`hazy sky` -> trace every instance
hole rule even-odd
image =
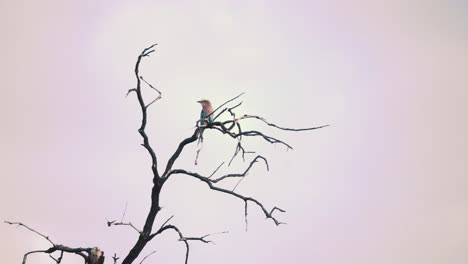
[[[269,207],[276,205],[288,211],[276,216],[289,224],[278,227],[266,220],[257,207],[249,206],[249,232],[244,232],[243,201],[212,192],[199,181],[179,175],[168,182],[162,194],[162,210],[155,227],[174,213],[173,221],[188,237],[229,230],[229,234],[213,237],[217,245],[192,243],[190,263],[405,264],[463,264],[468,262],[468,105],[468,4],[464,1],[214,1],[4,1],[0,2],[1,53],[0,72],[2,78],[0,155],[0,220],[21,221],[49,235],[55,242],[71,246],[100,246],[108,257],[116,253],[123,258],[137,238],[136,232],[124,227],[107,228],[106,219],[119,219],[127,202],[126,219],[141,227],[148,210],[151,184],[150,161],[137,132],[141,117],[135,97],[125,97],[126,91],[134,86],[133,64],[140,51],[154,42],[160,43],[155,54],[142,63],[142,75],[161,89],[163,98],[149,110],[148,132],[163,165],[181,140],[189,135],[201,108],[194,101],[204,97],[212,99],[214,106],[241,92],[246,92],[239,113],[257,114],[285,126],[299,127],[332,124],[327,128],[312,132],[290,134],[249,123],[287,141],[296,148],[292,151],[257,140],[246,141],[246,147],[268,157],[271,166],[269,172],[259,163],[238,187],[240,193],[256,197]],[[175,167],[208,174],[233,153],[236,141],[224,139],[215,133],[208,132],[198,166],[194,166],[195,146],[188,148]],[[48,247],[46,241],[24,230],[0,224],[1,263],[20,263],[23,252]],[[183,263],[184,247],[175,234],[167,233],[149,244],[144,254],[157,250],[145,263]],[[28,263],[44,264],[52,262],[47,256],[35,256]],[[66,255],[64,263],[82,263],[79,257]],[[239,161],[229,169],[242,172],[246,165]]]

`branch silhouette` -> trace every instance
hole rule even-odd
[[[57,263],[61,263],[64,253],[69,253],[78,255],[82,257],[86,264],[100,264],[104,263],[104,253],[99,248],[95,247],[94,248],[88,247],[84,248],[80,247],[75,248],[66,246],[59,244],[54,243],[48,236],[43,234],[28,226],[20,222],[15,222],[3,221],[7,224],[11,225],[15,225],[18,227],[23,227],[32,232],[42,237],[50,243],[51,247],[47,249],[30,251],[24,254],[22,264],[26,264],[28,256],[34,254],[39,253],[43,253],[47,254]],[[52,254],[56,252],[60,252],[60,256],[56,259]]]

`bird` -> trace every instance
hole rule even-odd
[[[213,122],[213,116],[210,115],[213,113],[213,108],[210,101],[207,99],[202,99],[198,101],[197,102],[201,104],[202,108],[200,115],[200,119],[202,120],[206,120],[209,122]]]
[[[201,149],[202,151],[203,145],[203,136],[204,128],[207,127],[208,123],[213,122],[213,118],[212,114],[214,111],[210,101],[207,99],[202,99],[196,102],[201,103],[202,109],[200,113],[200,118],[197,122],[198,132],[199,130],[199,136],[197,144],[197,149],[195,161],[195,165],[199,164],[198,163],[198,159]]]

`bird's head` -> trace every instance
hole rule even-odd
[[[196,102],[200,103],[202,107],[207,107],[211,106],[211,102],[207,99],[202,99]]]

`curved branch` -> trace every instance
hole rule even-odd
[[[161,227],[157,232],[150,236],[150,240],[151,239],[167,230],[171,229],[177,232],[179,236],[179,241],[183,241],[185,243],[186,249],[185,260],[185,264],[189,263],[188,262],[190,248],[189,244],[187,240],[180,240],[184,237],[180,230],[175,226],[173,225],[165,225]]]
[[[150,256],[157,252],[158,251],[152,251],[152,252],[145,256],[140,262],[140,264],[141,264]]]
[[[245,152],[246,153],[240,143],[242,136],[261,137],[266,141],[272,144],[281,144],[287,147],[287,149],[294,149],[289,144],[283,141],[271,136],[269,136],[262,132],[256,130],[246,131],[242,131],[240,123],[242,120],[251,119],[256,119],[261,121],[267,125],[274,128],[281,130],[294,132],[309,131],[318,129],[330,126],[328,125],[324,125],[315,127],[305,128],[290,128],[277,125],[273,123],[269,122],[264,118],[256,115],[249,115],[245,114],[237,119],[233,110],[238,107],[243,103],[241,102],[231,107],[227,107],[220,112],[215,118],[216,119],[222,114],[227,111],[231,114],[233,120],[229,120],[222,122],[209,122],[206,126],[207,129],[214,129],[224,134],[227,134],[231,137],[239,140],[239,142],[234,155],[231,160],[231,162],[238,153],[242,150],[244,156]],[[225,103],[222,106],[236,99],[242,95],[242,94],[230,100]],[[232,130],[236,125],[238,129],[238,132],[232,132]],[[217,110],[221,107],[219,107],[215,110]]]
[[[142,114],[142,120],[140,128],[138,130],[143,139],[143,145],[150,155],[152,163],[151,167],[153,174],[153,185],[151,193],[151,206],[145,221],[142,231],[139,230],[128,223],[124,223],[131,226],[140,233],[138,239],[125,258],[123,259],[122,264],[130,264],[137,258],[148,242],[148,235],[151,233],[156,216],[160,209],[159,202],[159,196],[164,180],[160,177],[157,166],[158,161],[155,153],[149,142],[149,139],[145,131],[147,120],[147,109],[151,104],[160,99],[161,93],[144,79],[139,73],[139,68],[142,58],[147,57],[156,50],[154,49],[155,44],[143,50],[141,54],[138,56],[134,71],[137,83],[135,90]],[[141,81],[145,82],[149,87],[155,90],[159,93],[158,97],[148,104],[144,102],[141,89]]]
[[[18,227],[23,227],[32,232],[42,237],[52,244],[51,248],[44,250],[36,250],[28,252],[23,256],[22,264],[26,264],[27,258],[29,255],[37,253],[43,253],[50,254],[60,250],[61,253],[60,258],[56,259],[52,257],[57,263],[60,263],[63,257],[63,253],[71,253],[76,254],[82,257],[86,262],[88,259],[91,252],[92,248],[80,248],[82,247],[74,248],[57,244],[52,241],[49,237],[39,232],[20,222],[15,222],[3,221],[10,225],[15,225]]]
[[[158,95],[155,99],[145,106],[145,108],[149,108],[149,106],[158,100],[162,98],[162,93],[152,85],[143,78],[143,76],[140,76],[140,79],[144,81],[147,85],[158,93]]]
[[[307,131],[319,129],[322,128],[330,126],[328,125],[324,125],[315,127],[305,128],[300,128],[298,129],[294,128],[290,128],[279,126],[273,123],[268,122],[265,118],[258,116],[252,115],[248,115],[246,114],[236,120],[237,121],[238,121],[246,119],[255,119],[260,120],[269,126],[282,130],[289,131],[297,132],[302,131]]]
[[[185,146],[186,146],[194,142],[198,139],[199,133],[199,129],[195,129],[195,130],[191,137],[189,137],[185,139],[180,143],[178,147],[174,153],[168,161],[167,165],[162,177],[167,177],[168,175],[168,173],[172,168],[175,162],[182,152]]]
[[[143,52],[139,55],[136,63],[134,73],[135,71],[135,76],[137,80],[137,85],[134,91],[136,92],[139,104],[141,109],[142,115],[142,120],[140,128],[138,130],[143,139],[143,145],[147,150],[151,157],[152,163],[152,168],[153,174],[155,179],[159,178],[157,166],[157,158],[155,153],[149,142],[149,139],[145,131],[147,120],[147,109],[149,105],[146,105],[143,98],[141,88],[141,80],[145,81],[139,74],[139,68],[142,57],[146,57],[150,54],[156,50],[152,48],[158,44],[154,44],[149,47],[143,50]],[[161,97],[159,96],[155,101]],[[156,88],[149,85],[154,89]],[[129,92],[134,90],[130,89]],[[150,103],[151,105],[154,101]]]
[[[23,259],[22,264],[26,264],[27,258],[30,254],[41,253],[49,253],[49,250],[35,250],[33,251],[27,252],[23,257]]]
[[[219,106],[210,114],[204,118],[206,119],[210,117],[222,107],[227,104],[235,100],[240,97],[244,94],[246,93],[244,92],[238,95],[233,98],[230,99]],[[225,109],[212,120],[214,120],[222,114],[222,112],[226,111],[228,109]]]
[[[182,174],[190,176],[198,179],[202,181],[207,184],[210,189],[220,192],[225,193],[238,198],[242,200],[246,203],[246,208],[247,206],[247,202],[252,202],[256,204],[260,207],[264,214],[267,219],[271,219],[276,225],[285,224],[285,223],[278,221],[273,215],[274,210],[267,211],[264,205],[254,198],[241,195],[233,191],[218,187],[214,185],[212,180],[197,173],[192,172],[180,169],[175,169],[170,172],[169,175],[176,174]],[[276,209],[282,211],[280,212],[285,212],[285,210],[279,209],[277,206]],[[247,212],[247,207],[245,211]]]
[[[10,225],[17,225],[17,227],[23,227],[34,233],[35,233],[40,236],[47,240],[48,242],[52,244],[52,246],[56,246],[55,245],[51,239],[49,239],[49,236],[47,236],[35,230],[24,224],[20,222],[14,222],[4,221],[4,223],[6,223]]]
[[[213,243],[214,245],[214,241],[208,240],[206,238],[213,235],[220,234],[228,233],[228,231],[221,232],[217,233],[208,234],[200,237],[185,237],[182,233],[179,228],[174,225],[166,225],[167,221],[161,226],[161,227],[158,231],[150,236],[150,240],[154,238],[154,237],[163,233],[164,231],[169,230],[174,230],[179,236],[179,241],[184,242],[185,246],[186,246],[185,263],[186,264],[188,263],[190,248],[188,241],[200,241],[204,243]],[[169,221],[172,217],[168,220]]]
[[[272,144],[279,144],[283,145],[287,147],[287,149],[293,149],[293,147],[287,143],[283,141],[267,135],[259,131],[252,130],[250,131],[242,131],[237,133],[233,132],[230,132],[231,128],[225,128],[224,123],[232,123],[232,121],[228,121],[223,123],[218,122],[215,122],[208,124],[207,129],[213,129],[218,131],[224,134],[226,134],[235,139],[236,139],[243,136],[255,137],[257,136],[262,138],[266,141]]]
[[[227,178],[240,177],[245,177],[252,167],[253,167],[254,163],[258,162],[258,160],[262,160],[266,163],[265,164],[268,171],[269,169],[268,161],[262,156],[258,155],[252,160],[247,168],[243,173],[227,174],[218,178],[214,179],[210,179],[211,182],[216,183],[221,181]],[[211,176],[207,178],[208,180]]]

